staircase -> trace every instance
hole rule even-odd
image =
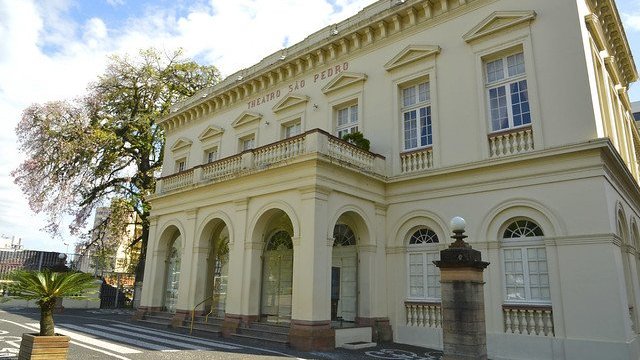
[[[153,325],[156,327],[169,327],[171,323],[171,319],[173,318],[174,314],[167,312],[147,312],[140,321],[149,324]]]
[[[187,333],[187,334],[191,332],[191,334],[197,336],[201,336],[211,338],[219,337],[221,333],[222,326],[224,319],[211,316],[207,318],[204,316],[195,316],[193,324],[193,329],[191,330],[191,318],[189,315],[178,328],[182,332]]]
[[[289,345],[289,333],[290,327],[288,325],[261,323],[254,322],[248,327],[242,326],[238,328],[236,333],[232,334],[232,337],[249,339],[274,343],[285,345]]]

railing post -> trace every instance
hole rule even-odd
[[[241,156],[241,164],[242,162],[241,168],[244,170],[248,170],[254,168],[254,155],[252,151],[244,152]]]
[[[202,167],[197,167],[193,169],[193,184],[195,185],[201,182],[203,178],[203,171]]]
[[[157,179],[156,182],[155,193],[158,194],[162,193],[162,191],[163,179]]]

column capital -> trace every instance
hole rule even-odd
[[[194,209],[185,210],[185,213],[188,220],[191,220],[196,218],[198,213],[198,208]]]
[[[373,244],[363,244],[361,245],[357,245],[357,248],[358,252],[368,252],[375,253],[377,250],[377,245]]]
[[[235,207],[237,212],[243,211],[247,211],[248,208],[249,198],[244,198],[242,199],[238,199],[233,201]]]
[[[299,246],[301,241],[301,237],[297,236],[299,237],[292,237],[291,240],[292,238],[292,243],[294,247],[298,247]]]
[[[327,201],[328,197],[332,190],[328,187],[316,185],[312,185],[310,186],[306,186],[299,189],[302,199],[310,199],[314,198],[320,200]]]
[[[375,205],[375,214],[379,216],[386,216],[388,206],[387,204],[377,203],[377,202],[373,205]]]

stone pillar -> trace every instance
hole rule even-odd
[[[440,252],[440,260],[433,263],[440,268],[441,280],[441,304],[444,354],[443,360],[486,360],[487,356],[483,280],[483,271],[490,263],[481,261],[481,253],[471,248],[464,240],[467,236],[463,235],[465,224],[464,219],[455,216],[450,223],[455,235],[451,237],[457,240],[449,248]]]
[[[225,337],[230,337],[232,333],[235,333],[241,322],[243,311],[243,305],[247,301],[243,299],[244,277],[244,270],[245,266],[244,262],[245,244],[247,221],[248,199],[241,199],[234,202],[236,212],[233,224],[233,236],[229,242],[229,270],[227,288],[227,297],[225,307],[225,317],[222,328],[222,335]]]
[[[171,321],[172,327],[178,327],[183,324],[184,320],[188,318],[195,304],[194,291],[192,280],[192,265],[194,261],[194,255],[193,251],[195,239],[197,216],[197,209],[190,209],[185,212],[186,218],[184,230],[185,234],[181,234],[182,238],[181,250],[180,254],[181,258],[178,295],[176,306],[176,312]]]
[[[157,311],[161,309],[161,296],[157,290],[159,288],[161,289],[163,285],[157,274],[162,272],[160,267],[164,265],[164,261],[158,255],[158,244],[160,235],[156,234],[158,218],[157,216],[151,216],[149,220],[150,224],[149,233],[149,237],[147,245],[145,260],[144,277],[145,281],[142,285],[142,289],[140,297],[140,303],[134,316],[135,319],[142,319],[146,312]]]
[[[335,333],[331,328],[330,291],[331,247],[328,246],[327,235],[327,207],[329,190],[313,186],[301,189],[302,209],[300,229],[300,238],[295,240],[294,249],[293,295],[292,317],[289,335],[289,342],[293,348],[304,351],[333,349],[335,345]]]

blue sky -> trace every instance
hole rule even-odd
[[[139,49],[151,46],[168,50],[183,47],[186,55],[202,63],[214,64],[226,75],[254,64],[273,52],[302,40],[308,35],[326,26],[340,21],[356,13],[374,0],[0,0],[0,112],[3,116],[0,122],[0,153],[4,154],[0,166],[0,234],[20,236],[28,249],[63,250],[64,242],[38,230],[44,225],[43,217],[32,214],[9,174],[19,164],[21,157],[16,148],[16,139],[13,131],[23,109],[32,103],[75,97],[82,93],[88,83],[103,71],[107,55],[114,53],[134,53]],[[617,3],[637,65],[640,58],[640,0],[618,0]],[[630,93],[631,101],[640,101],[640,85],[633,84]],[[65,242],[72,244],[76,240],[68,237]]]

